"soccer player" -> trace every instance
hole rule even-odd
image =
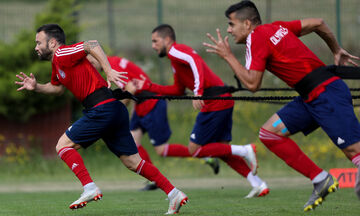
[[[25,89],[47,94],[62,94],[66,86],[84,106],[84,115],[71,126],[66,131],[60,138],[56,146],[58,155],[69,167],[81,182],[84,190],[80,197],[69,206],[71,210],[84,207],[88,202],[101,199],[103,195],[91,178],[77,149],[86,148],[102,137],[108,147],[121,161],[129,169],[152,181],[167,194],[170,202],[167,214],[176,214],[188,198],[184,193],[174,187],[159,171],[155,166],[141,159],[129,129],[128,113],[125,106],[114,98],[109,88],[112,82],[117,84],[124,83],[125,73],[116,71],[112,69],[99,43],[95,40],[81,42],[71,45],[65,45],[65,33],[58,24],[45,24],[37,29],[35,50],[40,59],[52,61],[52,73],[51,82],[44,84],[37,83],[34,74],[28,76],[22,72],[16,77],[21,80],[14,82],[19,85],[18,91]],[[94,57],[101,65],[107,77],[106,82],[87,59],[87,55]]]
[[[264,196],[270,192],[265,182],[260,179],[256,174],[257,163],[254,144],[249,144],[244,146],[238,145],[228,145],[231,139],[232,117],[234,102],[233,100],[193,100],[193,108],[200,110],[195,125],[191,133],[188,148],[191,155],[198,158],[209,157],[219,157],[233,169],[248,180],[253,188],[245,198]],[[195,96],[202,96],[207,89],[216,86],[225,86],[220,78],[212,72],[203,59],[189,46],[182,44],[177,44],[174,30],[169,24],[161,24],[152,31],[152,48],[158,53],[159,57],[169,56],[174,74],[174,85],[164,86],[149,82],[145,79],[139,80],[135,83],[138,89],[144,90],[165,95],[183,95],[186,88],[192,90]],[[232,96],[228,92],[220,96]],[[251,170],[249,167],[243,158],[247,160],[251,167]]]
[[[246,44],[246,66],[241,65],[232,52],[229,45],[227,36],[223,39],[218,28],[217,32],[218,40],[208,34],[213,44],[204,43],[208,52],[216,53],[228,63],[236,75],[249,90],[254,92],[259,89],[265,69],[271,72],[301,94],[277,112],[261,127],[259,137],[263,144],[291,167],[312,181],[314,189],[309,199],[304,206],[304,212],[313,209],[322,202],[327,195],[337,189],[338,183],[336,179],[327,172],[320,168],[302,152],[298,146],[289,136],[300,131],[307,135],[320,126],[335,144],[358,168],[360,164],[360,125],[354,114],[350,91],[344,82],[330,71],[331,67],[325,67],[324,63],[297,38],[315,31],[326,43],[334,55],[336,66],[350,63],[356,65],[352,59],[360,59],[351,55],[340,47],[331,31],[322,19],[313,18],[291,21],[277,21],[270,24],[261,24],[261,19],[258,11],[254,3],[250,1],[242,1],[231,6],[226,10],[225,14],[229,21],[227,32],[233,36],[235,42]]]
[[[191,157],[187,147],[180,144],[168,144],[167,142],[170,137],[171,132],[167,116],[167,104],[165,100],[149,99],[150,100],[140,101],[135,104],[130,123],[130,130],[138,149],[139,154],[141,158],[150,163],[152,163],[150,157],[145,148],[142,147],[141,142],[144,133],[148,133],[151,142],[154,147],[157,154],[164,157]],[[150,78],[148,76],[139,66],[127,59],[116,56],[109,56],[108,60],[112,69],[121,72],[127,72],[128,82],[125,84],[120,83],[122,89],[128,91],[136,96],[149,95],[151,92],[137,91],[132,81],[135,79],[145,79],[151,82]],[[206,158],[205,163],[211,166],[216,175],[219,171],[219,163],[217,158]],[[91,57],[87,57],[99,72],[102,69],[98,61]],[[141,190],[152,190],[157,189],[156,183],[149,183]],[[122,101],[127,105],[131,100],[127,99]]]

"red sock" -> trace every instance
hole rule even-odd
[[[183,145],[179,144],[166,144],[164,150],[162,154],[162,156],[167,157],[191,157],[190,153],[189,152],[187,147]]]
[[[260,139],[268,149],[274,153],[284,161],[291,167],[312,180],[314,178],[323,170],[317,166],[312,160],[308,158],[305,154],[294,141],[287,137],[280,136],[274,133],[261,128],[259,136]]]
[[[251,171],[247,164],[242,157],[234,155],[229,155],[231,156],[221,157],[221,159],[225,162],[233,169],[238,173],[244,177],[247,178],[248,175]]]
[[[80,154],[73,148],[68,147],[64,147],[58,152],[58,156],[63,160],[74,173],[80,181],[82,184],[84,186],[89,183],[93,182],[85,166],[82,158]]]
[[[138,151],[141,158],[148,162],[152,164],[152,162],[149,155],[145,149],[140,145],[136,148],[138,148]]]
[[[173,189],[174,189],[174,187],[165,176],[163,176],[160,172],[155,166],[150,163],[149,163],[144,160],[142,160],[138,166],[136,170],[136,172],[144,177],[150,181],[155,182],[157,186],[161,189],[167,194]]]
[[[359,167],[360,165],[360,153],[357,154],[351,158],[352,163],[357,167]]]
[[[192,156],[201,158],[204,157],[219,157],[228,156],[232,155],[231,148],[232,147],[228,144],[220,143],[210,143],[208,144],[207,144],[198,149]]]

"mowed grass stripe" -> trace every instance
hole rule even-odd
[[[359,201],[356,199],[353,189],[342,189],[333,194],[329,195],[324,203],[314,211],[307,213],[303,213],[303,205],[307,200],[311,192],[309,189],[299,188],[277,188],[271,191],[269,195],[265,197],[250,199],[242,198],[250,191],[245,188],[233,187],[235,188],[213,189],[185,189],[184,191],[189,197],[189,203],[181,209],[180,215],[252,215],[256,216],[271,215],[346,215],[358,215],[360,211]],[[59,215],[84,215],[88,216],[97,215],[162,215],[167,211],[168,205],[165,194],[160,190],[148,192],[142,192],[134,190],[105,191],[103,200],[89,203],[87,207],[73,211],[68,209],[68,205],[80,195],[80,191],[69,192],[13,193],[0,193],[0,215],[5,216],[30,216],[49,215],[54,216]]]

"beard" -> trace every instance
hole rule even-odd
[[[164,48],[161,49],[158,55],[160,58],[165,57],[167,55],[165,46]]]
[[[45,49],[41,49],[40,52],[38,52],[39,59],[42,60],[51,60],[52,56],[52,52],[49,48],[47,43],[47,45]]]

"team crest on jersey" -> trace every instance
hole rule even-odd
[[[64,80],[66,76],[65,72],[60,69],[58,69],[58,71],[60,75]]]

